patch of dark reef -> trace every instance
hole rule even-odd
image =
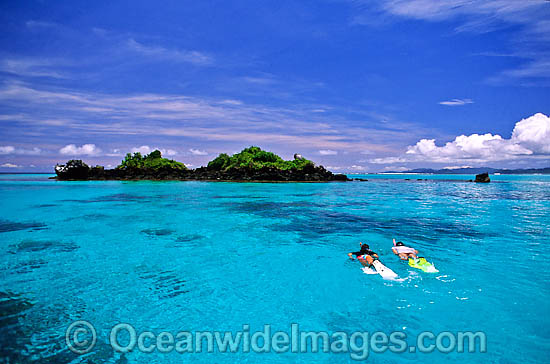
[[[151,229],[145,229],[140,231],[150,236],[165,236],[170,235],[175,231],[170,229],[165,229],[161,228],[157,229],[149,228]]]
[[[457,223],[429,217],[398,217],[390,218],[386,216],[360,215],[344,211],[340,208],[336,210],[316,209],[316,203],[259,202],[226,204],[227,208],[238,213],[252,214],[264,218],[268,221],[272,219],[278,219],[282,221],[272,224],[268,224],[268,228],[274,231],[298,233],[302,238],[311,241],[328,234],[340,235],[345,234],[359,234],[365,231],[376,231],[382,233],[390,231],[396,235],[407,236],[413,240],[431,240],[427,238],[435,231],[440,235],[432,240],[443,238],[454,238],[462,236],[481,238],[494,234],[480,231],[471,226],[467,226]]]
[[[45,260],[41,259],[32,259],[24,262],[18,263],[12,266],[9,266],[7,270],[11,271],[12,273],[14,272],[18,274],[22,274],[29,273],[46,265],[47,263]]]
[[[83,358],[68,349],[65,340],[65,328],[76,319],[67,315],[68,308],[60,306],[56,309],[44,306],[30,300],[22,295],[8,291],[0,291],[0,363],[35,363],[39,364],[54,363],[68,363],[72,362],[87,363],[111,363],[120,364],[127,363],[125,356],[114,352],[113,348],[106,341],[98,338],[95,348]]]
[[[23,329],[20,323],[20,319],[33,305],[30,301],[22,297],[11,292],[0,292],[0,362],[7,363],[14,363],[23,362],[25,358],[22,353],[25,348],[26,340],[24,340],[25,334]]]
[[[264,151],[257,147],[251,147],[231,156],[223,153],[213,160],[209,162],[207,167],[202,167],[195,169],[187,169],[183,163],[163,158],[158,150],[142,157],[140,153],[128,154],[119,166],[113,169],[106,169],[101,166],[90,167],[81,160],[71,160],[62,165],[56,165],[55,170],[58,180],[187,180],[210,181],[273,182],[311,182],[350,181],[345,174],[334,174],[321,166],[317,166],[312,162],[295,153],[294,160],[288,161],[271,152]]]
[[[22,252],[39,252],[47,250],[58,252],[71,252],[78,249],[78,245],[70,242],[66,242],[49,240],[24,240],[17,244],[12,246],[10,253],[14,254]]]
[[[177,243],[178,242],[190,242],[202,239],[204,238],[204,236],[197,234],[188,234],[190,235],[185,235],[179,236],[175,239]]]
[[[150,197],[131,194],[121,193],[119,194],[115,194],[103,196],[87,199],[82,200],[74,199],[62,200],[62,202],[81,203],[85,204],[90,203],[118,202],[136,202],[140,201],[149,200]]]
[[[38,222],[24,222],[26,223],[18,222],[14,222],[7,220],[0,220],[0,233],[24,230],[32,230],[32,231],[45,229],[47,226],[46,224]]]

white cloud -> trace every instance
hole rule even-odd
[[[12,146],[0,146],[0,155],[14,154],[19,155],[37,155],[41,153],[42,152],[39,148],[27,149],[20,148],[16,148]]]
[[[462,166],[447,166],[443,167],[443,169],[452,170],[468,168],[472,168],[472,166],[468,165],[464,165]]]
[[[365,171],[368,169],[364,166],[357,165],[354,165],[350,166],[350,169],[354,171]]]
[[[69,144],[60,149],[58,153],[65,155],[81,155],[96,156],[100,154],[101,150],[94,144],[85,144],[79,147],[74,144]]]
[[[523,119],[515,125],[512,135],[512,141],[519,143],[530,149],[535,153],[546,154],[550,154],[550,118],[542,113],[538,113],[526,119]]]
[[[411,169],[403,166],[386,166],[385,168],[384,166],[384,171],[388,171],[403,172],[408,170]]]
[[[159,150],[163,156],[173,156],[177,155],[177,151],[170,149],[166,149],[154,147],[146,146],[148,145],[144,145],[139,147],[135,147],[131,149],[131,153],[135,153],[139,152],[143,155],[149,154],[153,151],[155,150]]]
[[[499,135],[488,134],[481,134],[461,135],[442,146],[437,146],[434,139],[422,139],[413,146],[409,146],[404,156],[371,159],[370,163],[387,164],[409,162],[436,162],[443,163],[470,162],[481,162],[510,160],[524,158],[538,158],[550,156],[550,118],[542,113],[538,113],[516,123],[510,139],[503,138]]]
[[[475,21],[482,21],[489,22],[495,18],[503,21],[520,23],[527,22],[527,16],[543,9],[544,2],[537,0],[478,0],[474,1],[468,0],[447,0],[443,1],[435,0],[383,0],[381,3],[384,10],[395,15],[412,18],[435,21],[439,21],[466,15],[471,17],[467,23],[469,26],[465,29],[472,30]]]
[[[353,21],[356,24],[375,25],[386,24],[393,18],[403,18],[420,20],[432,22],[453,22],[455,32],[467,32],[484,33],[507,27],[511,29],[509,38],[511,42],[510,49],[515,49],[514,57],[531,59],[515,69],[509,70],[489,79],[490,83],[515,82],[519,79],[535,77],[545,78],[550,77],[550,65],[548,61],[548,45],[550,25],[547,14],[548,6],[548,1],[538,0],[382,0],[375,1],[367,0],[348,0],[355,6],[357,13]]]
[[[337,155],[338,153],[337,151],[331,150],[319,150],[319,154],[324,155]]]
[[[22,166],[10,163],[5,163],[1,165],[0,166],[0,167],[5,168],[19,168]]]
[[[40,59],[32,58],[5,58],[0,60],[0,71],[18,76],[27,77],[46,77],[63,79],[69,77],[54,70],[58,66],[67,64],[67,62],[62,60]]]
[[[229,105],[233,105],[238,106],[243,104],[243,102],[239,100],[228,99],[220,102],[222,104]]]
[[[191,148],[189,151],[192,155],[203,156],[207,155],[209,154],[205,151],[200,150]]]
[[[214,62],[212,58],[200,52],[196,51],[169,49],[159,46],[147,46],[132,39],[127,40],[127,47],[134,51],[147,56],[178,62],[185,62],[197,65],[208,65]]]
[[[0,146],[0,154],[10,154],[14,153],[15,149],[13,146]]]
[[[387,164],[402,163],[407,161],[405,158],[401,157],[383,157],[379,158],[374,158],[367,161],[374,164]]]
[[[38,131],[43,135],[60,132],[48,121],[63,115],[63,134],[74,140],[82,140],[83,134],[94,138],[98,135],[112,135],[138,137],[144,142],[154,136],[188,138],[183,142],[229,142],[277,145],[281,148],[298,150],[306,144],[314,154],[320,149],[338,150],[339,152],[368,150],[374,153],[390,153],[399,144],[410,140],[411,134],[418,135],[429,131],[407,123],[394,121],[391,128],[378,128],[379,121],[366,114],[361,119],[373,122],[357,124],[357,119],[339,115],[311,114],[311,105],[277,106],[258,104],[228,105],[221,103],[224,99],[197,98],[192,96],[161,94],[143,94],[119,95],[78,92],[74,90],[60,89],[51,90],[34,88],[20,82],[13,82],[0,86],[0,101],[3,105],[24,110],[24,115],[18,118],[18,122],[31,125],[48,125]]]
[[[439,102],[439,104],[447,106],[461,106],[474,103],[473,100],[469,99],[454,99],[447,101],[443,101]]]
[[[119,157],[124,156],[124,153],[119,149],[115,149],[117,148],[113,149],[112,149],[110,153],[109,153],[104,154],[109,157]]]

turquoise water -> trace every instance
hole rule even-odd
[[[144,182],[60,182],[47,179],[48,175],[0,175],[0,310],[0,340],[2,356],[14,362],[92,362],[167,363],[188,361],[213,363],[254,362],[354,362],[349,354],[309,353],[150,353],[135,351],[123,355],[114,352],[108,344],[110,329],[119,322],[129,323],[139,331],[237,331],[249,323],[251,332],[263,330],[263,324],[271,324],[274,330],[290,331],[290,323],[298,323],[302,331],[404,331],[411,346],[422,331],[484,331],[487,336],[487,353],[370,353],[368,363],[457,362],[480,363],[545,363],[550,351],[550,267],[545,249],[550,243],[550,176],[491,176],[495,183],[477,184],[435,179],[469,179],[473,176],[401,176],[394,180],[369,176],[370,182],[336,183],[272,183]],[[363,274],[357,261],[350,261],[345,254],[358,248],[358,241],[366,242],[379,253],[381,261],[400,276],[398,281],[383,280],[380,276]],[[75,320],[87,320],[96,327],[98,339],[93,350],[81,358],[69,351],[65,343],[65,328]],[[441,272],[428,275],[399,261],[390,251],[393,237],[417,247]]]

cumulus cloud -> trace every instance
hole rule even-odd
[[[10,163],[5,163],[1,165],[0,166],[0,167],[5,168],[19,168],[22,166]]]
[[[443,101],[439,102],[439,104],[447,106],[461,106],[474,103],[473,100],[469,99],[454,99],[447,101]]]
[[[207,155],[209,154],[205,151],[200,150],[191,148],[189,151],[192,155],[203,156]]]
[[[14,153],[15,149],[13,146],[0,146],[0,154],[10,154]]]
[[[510,139],[506,139],[496,134],[481,134],[461,135],[442,146],[437,146],[434,139],[422,139],[412,146],[408,147],[404,156],[371,159],[369,162],[377,164],[389,164],[407,162],[438,162],[442,163],[471,162],[481,162],[511,160],[521,158],[533,158],[550,156],[550,118],[540,112],[516,123]]]
[[[358,165],[353,165],[349,167],[351,170],[356,171],[365,171],[368,169],[364,166]]]
[[[60,149],[58,153],[65,155],[80,155],[95,156],[100,154],[101,150],[94,144],[85,144],[79,147],[74,144],[69,144]]]
[[[515,125],[512,135],[512,140],[523,145],[534,153],[545,154],[550,154],[550,118],[542,113],[538,113],[528,118],[522,120]]]
[[[143,155],[148,154],[155,150],[159,150],[163,156],[173,156],[177,155],[177,151],[170,149],[162,149],[164,148],[151,147],[147,145],[141,145],[143,146],[131,148],[131,152],[134,153],[140,152]]]
[[[368,162],[376,164],[387,164],[402,163],[407,161],[405,158],[401,157],[383,157],[379,158],[374,158],[369,160]]]
[[[402,172],[407,171],[411,168],[409,168],[402,166],[396,166],[398,167],[392,166],[388,166],[384,168],[385,173],[386,172]]]
[[[0,155],[16,154],[17,155],[37,155],[41,153],[41,150],[38,148],[29,149],[17,148],[13,146],[0,146]]]
[[[331,150],[319,150],[319,154],[322,155],[337,155],[338,153],[337,151]]]

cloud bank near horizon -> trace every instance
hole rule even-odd
[[[542,162],[542,167],[550,161],[550,117],[542,113],[537,113],[516,123],[509,139],[507,139],[495,133],[460,135],[441,146],[436,145],[436,139],[423,138],[413,145],[409,145],[404,152],[399,155],[372,158],[347,166],[328,166],[334,171],[354,172],[381,171],[381,166],[385,170],[405,170],[413,164],[424,166],[431,164],[452,164],[464,166],[480,166],[495,162],[512,161],[527,163],[535,161]],[[30,158],[44,154],[62,157],[79,158],[87,158],[115,157],[119,159],[127,152],[134,153],[148,154],[157,148],[165,157],[173,157],[178,155],[186,162],[193,157],[201,157],[201,164],[207,163],[206,156],[212,154],[205,150],[190,148],[179,152],[173,149],[156,146],[142,145],[125,150],[118,148],[107,151],[92,143],[88,143],[79,146],[75,144],[68,144],[55,151],[50,151],[37,148],[27,149],[11,146],[0,146],[0,155],[9,157],[16,156]],[[322,149],[314,153],[323,157],[334,157],[340,154],[338,150]],[[20,163],[6,161],[0,167],[11,169],[25,167]],[[370,153],[361,152],[362,155]],[[442,168],[454,168],[446,166]]]
[[[196,166],[204,165],[219,153],[233,153],[254,144],[290,160],[295,152],[337,171],[362,172],[431,167],[490,164],[498,168],[545,167],[550,165],[545,142],[550,84],[550,36],[550,7],[548,1],[486,0],[349,0],[312,2],[305,11],[293,1],[284,1],[276,6],[279,22],[272,23],[274,4],[259,2],[235,4],[168,3],[160,14],[154,5],[139,1],[132,6],[133,17],[127,18],[128,6],[105,7],[90,13],[87,5],[58,2],[23,3],[0,14],[3,38],[0,58],[0,168],[51,172],[53,164],[76,158],[104,166],[117,165],[126,153],[161,150],[165,156]],[[225,19],[242,18],[238,25],[225,23]],[[252,7],[256,16],[248,17]]]
[[[477,164],[500,161],[507,161],[521,159],[543,159],[550,162],[550,118],[540,112],[516,123],[510,139],[506,139],[499,135],[490,133],[482,134],[461,135],[442,146],[437,146],[434,139],[422,139],[414,145],[408,147],[405,153],[399,156],[394,156],[383,158],[375,158],[370,160],[371,163],[380,164],[395,164],[413,162],[452,163],[473,163]]]

